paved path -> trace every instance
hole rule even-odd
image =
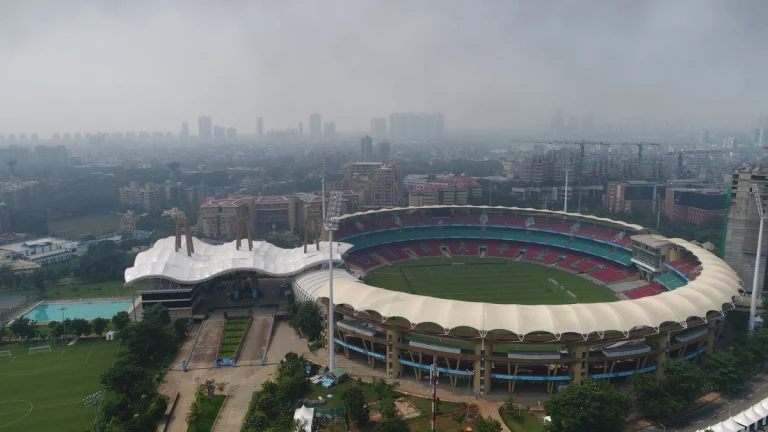
[[[266,349],[267,337],[271,323],[272,317],[271,315],[260,315],[254,316],[250,329],[238,359],[238,364],[249,365],[258,364],[259,358],[265,354]]]
[[[213,360],[216,358],[223,331],[225,319],[210,319],[205,321],[196,346],[195,345],[189,365],[189,369],[205,368],[209,368],[213,366]]]
[[[172,365],[173,369],[180,370],[181,368],[182,361],[186,361],[189,357],[192,351],[195,339],[199,331],[200,324],[193,324],[177,355],[177,356]]]

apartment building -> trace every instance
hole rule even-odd
[[[132,181],[129,185],[119,189],[119,200],[121,204],[131,206],[136,206],[141,208],[148,213],[160,211],[162,209],[163,201],[159,186],[151,182],[143,185],[136,181]]]
[[[232,240],[235,238],[237,221],[241,218],[249,216],[249,203],[252,197],[235,197],[223,199],[209,199],[200,206],[197,219],[196,230],[207,237],[220,240]]]

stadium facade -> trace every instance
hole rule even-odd
[[[619,379],[639,373],[663,374],[664,361],[690,359],[712,351],[722,317],[740,301],[741,282],[733,270],[720,259],[696,245],[681,239],[668,239],[640,226],[586,215],[520,208],[458,206],[434,206],[377,210],[341,216],[334,257],[335,341],[341,355],[365,361],[370,367],[384,369],[389,377],[425,379],[434,361],[453,387],[468,379],[479,394],[502,390],[514,391],[519,382],[541,384],[551,393],[558,385],[581,382],[585,379]],[[514,260],[576,274],[613,290],[619,301],[605,303],[550,305],[522,305],[456,301],[382,289],[364,284],[360,277],[393,263],[430,257],[455,257],[472,256]],[[328,258],[327,242],[304,253],[300,249],[286,251],[260,241],[254,250],[237,249],[235,242],[213,247],[201,246],[194,238],[195,254],[174,250],[172,238],[163,240],[136,258],[136,267],[126,270],[126,282],[143,280],[168,281],[193,285],[234,269],[248,269],[272,276],[291,276],[295,298],[328,304],[328,270],[320,267]]]

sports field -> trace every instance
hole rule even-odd
[[[465,257],[461,258],[438,258],[404,262],[380,268],[365,278],[367,284],[395,291],[407,292],[412,290],[414,294],[457,300],[505,304],[524,304],[531,305],[610,302],[618,300],[611,290],[576,275],[549,267],[500,259]],[[563,290],[554,286],[548,279],[552,279],[576,295],[576,301]]]
[[[43,352],[30,355],[26,343],[23,349],[18,343],[0,345],[0,351],[10,350],[13,357],[0,357],[0,432],[58,431],[82,432],[92,425],[94,418],[94,408],[85,408],[82,402],[83,398],[102,389],[100,382],[100,375],[111,366],[119,348],[119,341],[96,340],[79,343],[74,346],[52,347],[52,352]]]

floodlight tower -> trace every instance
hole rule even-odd
[[[322,209],[321,218],[324,220],[320,222],[323,223],[326,216],[326,208],[325,204],[326,200],[325,193],[325,181],[327,165],[328,157],[327,155],[323,157],[323,162],[321,172],[321,183],[322,205]]]
[[[564,170],[565,174],[565,187],[564,208],[564,213],[568,213],[568,186],[569,176],[568,176],[571,169],[567,168]]]
[[[89,407],[93,406],[95,409],[95,421],[97,428],[97,432],[101,432],[98,416],[99,406],[102,401],[104,397],[103,390],[93,394],[83,399],[83,403],[85,407]]]
[[[764,222],[766,218],[766,214],[765,214],[759,188],[756,184],[752,184],[751,189],[751,193],[753,194],[757,208],[758,215],[760,219],[755,265],[753,281],[752,294],[750,307],[749,324],[749,330],[751,331],[755,329],[756,310],[757,294],[760,265],[761,254]]]
[[[329,308],[328,317],[329,321],[328,325],[329,369],[332,371],[335,367],[334,314],[333,285],[334,270],[333,265],[333,233],[338,230],[339,224],[338,218],[341,212],[342,198],[340,191],[332,191],[330,198],[326,216],[322,227],[328,232],[329,258],[328,262],[329,272]]]

